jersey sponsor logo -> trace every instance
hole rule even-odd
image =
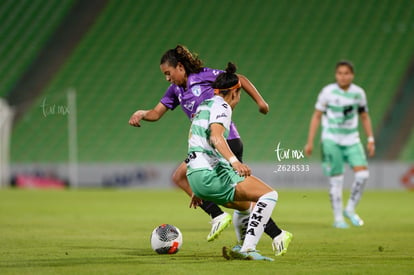
[[[193,111],[195,103],[195,101],[187,101],[189,102],[185,102],[183,105],[187,110],[192,111]]]
[[[193,87],[192,86],[191,90],[195,97],[196,95],[197,97],[201,95],[201,87],[198,85],[197,85]]]
[[[217,114],[216,119],[227,117],[228,116],[224,113],[218,115]]]

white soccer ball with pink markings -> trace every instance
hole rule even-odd
[[[153,250],[159,254],[174,254],[178,252],[182,245],[183,241],[183,237],[181,231],[176,227],[172,225],[168,224],[162,224],[154,229],[151,235],[151,245]]]

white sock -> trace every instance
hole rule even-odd
[[[233,223],[238,243],[243,243],[246,233],[250,215],[252,209],[248,209],[244,211],[235,210],[233,214]]]
[[[261,196],[254,207],[250,215],[249,221],[244,242],[242,247],[240,251],[243,252],[252,251],[256,250],[257,243],[258,243],[264,231],[265,226],[270,218],[277,201],[278,197],[278,193],[276,191],[272,191]]]
[[[333,210],[334,220],[337,222],[344,221],[343,215],[342,210],[343,212],[342,191],[344,178],[343,174],[338,176],[330,177],[329,181],[330,185],[330,192],[329,192],[332,209]]]
[[[364,188],[369,177],[369,171],[367,170],[363,170],[355,173],[355,180],[352,186],[351,191],[350,197],[347,204],[346,211],[351,213],[355,213],[355,209],[361,198],[364,190]]]

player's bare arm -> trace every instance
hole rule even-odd
[[[134,113],[131,117],[129,121],[129,125],[137,127],[141,127],[141,123],[140,125],[141,120],[150,121],[156,121],[160,119],[167,111],[168,109],[164,104],[160,103],[159,103],[153,108],[155,109],[147,110],[139,110],[135,112]]]
[[[236,158],[231,150],[228,145],[226,140],[223,136],[225,129],[220,123],[214,123],[210,125],[211,134],[210,137],[210,141],[215,148],[225,159],[229,161],[233,168],[242,176],[250,176],[251,172],[250,168],[246,165],[242,163]]]
[[[304,149],[305,153],[307,156],[311,156],[313,151],[314,138],[316,134],[316,130],[317,131],[320,124],[321,118],[323,113],[319,110],[315,110],[312,116],[310,123],[308,137],[307,144],[306,144]]]
[[[269,106],[267,103],[256,88],[245,76],[238,74],[236,75],[238,76],[243,89],[244,89],[249,96],[255,101],[258,106],[261,113],[266,114],[269,112]]]
[[[375,142],[372,129],[372,125],[370,117],[368,113],[366,112],[361,112],[360,115],[361,122],[365,132],[368,139],[367,146],[368,156],[373,157],[375,154]]]

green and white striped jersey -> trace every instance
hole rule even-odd
[[[318,97],[315,108],[323,112],[322,121],[322,140],[331,140],[340,145],[348,146],[360,142],[359,136],[358,125],[359,118],[357,114],[368,111],[366,96],[364,90],[360,87],[352,83],[347,91],[342,90],[337,83],[327,85],[323,88]]]
[[[226,103],[222,97],[218,96],[214,96],[213,98],[203,101],[199,106],[193,118],[189,134],[189,143],[187,165],[188,169],[187,174],[190,174],[193,170],[207,169],[211,170],[220,162],[227,162],[218,151],[215,150],[210,141],[210,125],[214,123],[222,124],[225,129],[224,136],[225,140],[229,134],[232,112],[231,106]]]

